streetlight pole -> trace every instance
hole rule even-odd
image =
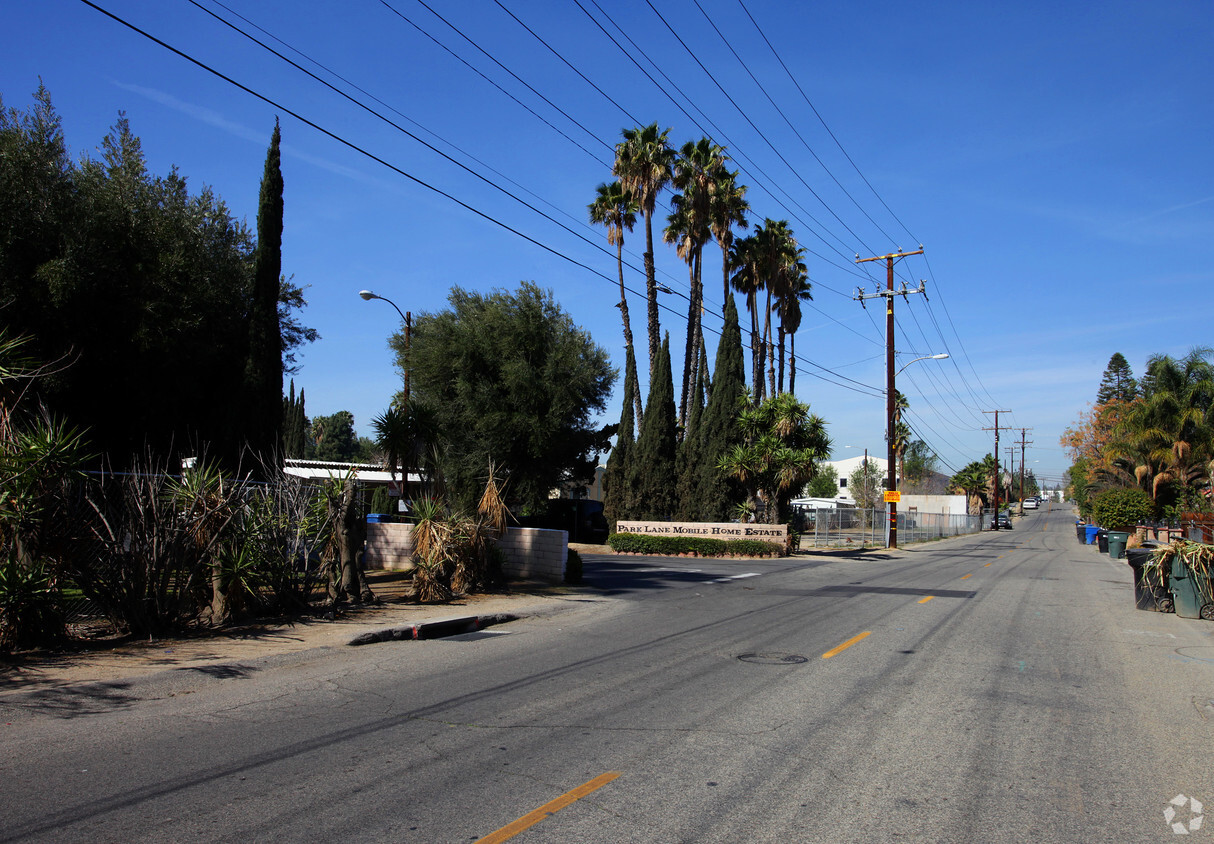
[[[370,290],[365,289],[359,291],[360,297],[365,300],[378,299],[386,302],[396,309],[405,325],[405,358],[403,367],[404,375],[404,399],[407,404],[410,395],[409,370],[409,354],[411,339],[411,312],[405,313],[391,300],[375,293]]]

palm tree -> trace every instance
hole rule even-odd
[[[724,165],[724,149],[705,138],[697,142],[686,142],[675,157],[672,183],[681,192],[672,197],[672,211],[664,238],[669,243],[677,244],[679,256],[688,262],[690,278],[689,314],[684,359],[683,382],[680,404],[680,424],[686,419],[686,410],[697,376],[694,370],[698,362],[702,335],[701,320],[703,292],[701,272],[703,247],[710,239],[710,214],[712,191],[718,172]]]
[[[794,392],[795,370],[795,333],[799,328],[802,319],[801,302],[812,300],[812,290],[804,263],[798,260],[791,265],[781,274],[776,307],[779,318],[779,359],[778,386],[783,393],[785,362],[785,339],[788,338],[791,344],[790,356],[791,372],[788,392]]]
[[[758,311],[757,302],[758,294],[763,288],[763,283],[759,274],[757,242],[753,234],[734,241],[730,252],[729,265],[732,269],[731,286],[745,297],[746,307],[751,317],[750,337],[752,380],[751,391],[755,402],[761,401],[762,395],[762,360],[759,342]]]
[[[648,311],[648,331],[650,375],[652,379],[660,349],[660,329],[657,304],[657,290],[654,261],[652,222],[657,196],[671,182],[674,153],[667,140],[669,128],[659,132],[657,123],[642,128],[626,129],[622,131],[623,140],[615,148],[616,156],[612,173],[619,178],[624,188],[632,193],[645,219],[646,247],[644,258]]]
[[[903,412],[909,408],[909,403],[904,394],[895,389],[893,407],[893,440],[894,452],[898,467],[898,477],[902,478],[904,474],[904,455],[906,448],[910,441],[911,433],[909,426],[902,421]]]
[[[744,400],[737,420],[745,441],[718,458],[718,469],[727,476],[733,478],[746,488],[761,522],[777,523],[790,498],[815,474],[819,462],[829,454],[831,442],[826,432],[826,423],[790,394],[782,394],[752,406]]]
[[[708,213],[709,225],[712,233],[722,251],[723,267],[723,301],[729,297],[731,264],[730,255],[734,239],[734,228],[747,228],[746,214],[749,210],[749,205],[745,198],[748,186],[736,184],[737,171],[730,171],[722,164],[714,174]]]
[[[768,386],[770,395],[776,395],[774,346],[771,341],[771,317],[773,296],[788,279],[803,252],[798,246],[786,221],[774,221],[768,218],[754,233],[758,275],[766,292],[765,321],[761,346],[760,364],[765,356],[768,362]]]
[[[1170,490],[1182,503],[1195,496],[1195,487],[1210,479],[1214,454],[1214,369],[1207,359],[1210,350],[1196,349],[1179,361],[1166,356],[1154,356],[1148,361],[1147,374],[1143,380],[1143,397],[1129,404],[1114,431],[1115,438],[1110,447],[1113,468],[1131,477],[1161,505],[1161,493]],[[1104,479],[1108,481],[1113,473],[1105,472]]]
[[[590,222],[607,227],[609,244],[617,246],[620,299],[618,306],[621,312],[626,347],[634,349],[624,278],[622,255],[624,243],[624,230],[632,231],[636,221],[636,213],[639,207],[631,192],[624,189],[620,181],[608,184],[604,183],[597,187],[595,201],[588,206]],[[634,394],[637,425],[642,422],[642,403],[638,390]],[[636,372],[626,373],[626,377],[636,378]],[[635,355],[630,359],[635,370]]]

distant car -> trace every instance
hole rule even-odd
[[[1038,509],[1039,503],[1036,498],[1031,497],[1027,498],[1023,501],[1023,508],[1027,510],[1030,509]]]
[[[993,530],[997,521],[998,529],[1012,529],[1013,526],[1007,513],[1000,513],[997,517],[993,517],[992,522],[992,528]]]

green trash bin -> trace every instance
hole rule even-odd
[[[1181,617],[1214,620],[1214,595],[1211,591],[1211,582],[1209,578],[1199,573],[1194,573],[1184,562],[1178,554],[1172,557],[1172,566],[1169,581],[1169,590],[1173,596],[1176,614]]]
[[[1109,531],[1107,540],[1108,544],[1108,554],[1114,559],[1124,559],[1126,548],[1130,533],[1121,531]]]

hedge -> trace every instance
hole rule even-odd
[[[607,543],[617,553],[634,553],[669,556],[690,553],[707,557],[734,555],[746,556],[783,555],[783,548],[780,544],[748,539],[734,539],[726,540],[698,537],[653,536],[628,533],[614,533],[609,536]]]

